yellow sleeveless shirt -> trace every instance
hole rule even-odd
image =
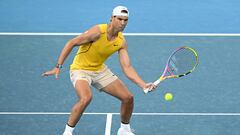
[[[124,40],[124,38],[122,32],[119,32],[117,37],[112,41],[108,41],[107,36],[107,24],[101,24],[97,26],[99,26],[101,33],[99,39],[94,42],[89,43],[81,45],[78,50],[77,54],[76,54],[72,64],[71,63],[70,70],[83,70],[98,71],[104,68],[104,63],[110,55],[111,55],[117,51],[122,47]]]

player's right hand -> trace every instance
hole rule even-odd
[[[52,70],[44,72],[43,74],[42,72],[42,76],[45,77],[51,75],[55,75],[55,78],[58,79],[59,77],[60,72],[60,68],[53,68]]]
[[[148,92],[150,92],[155,89],[156,89],[156,87],[158,86],[154,85],[154,83],[150,82],[151,83],[147,83],[143,89],[146,94],[146,90]]]

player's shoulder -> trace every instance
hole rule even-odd
[[[127,48],[127,44],[124,36],[122,32],[119,32],[118,35],[118,40],[122,47],[123,48]]]
[[[118,34],[118,38],[122,39],[120,40],[125,40],[124,36],[122,32],[119,32]]]
[[[100,28],[99,25],[95,25],[93,26],[83,33],[82,32],[81,37],[84,37],[90,39],[92,41],[94,41],[98,39],[102,33]]]
[[[96,25],[99,29],[101,33],[105,33],[107,30],[107,24],[99,24],[97,25]]]
[[[99,35],[105,32],[104,28],[105,30],[104,26],[105,28],[104,24],[98,24],[96,25],[95,25],[90,28],[86,31],[83,33],[86,34],[88,33],[89,34],[95,34],[93,35],[98,34],[99,34]]]

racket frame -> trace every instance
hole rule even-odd
[[[152,83],[157,86],[158,85],[163,81],[167,79],[174,78],[179,78],[187,75],[193,72],[198,64],[198,55],[196,51],[194,49],[187,46],[184,46],[180,47],[173,52],[168,59],[164,70],[162,74],[157,80]],[[187,72],[183,74],[177,75],[175,75],[169,71],[169,65],[171,57],[180,50],[182,49],[188,49],[195,55],[196,61],[196,62],[193,68]],[[144,89],[144,93],[148,93],[149,91],[149,89]],[[171,75],[165,76],[167,72]]]

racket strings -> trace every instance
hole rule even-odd
[[[173,74],[174,70],[175,69],[170,68],[167,68],[167,72],[171,75],[175,75]]]
[[[187,48],[182,48],[176,52],[170,57],[169,62],[169,67],[171,72],[176,75],[183,74],[184,74],[192,70],[195,66],[197,61],[196,62],[196,57],[195,53],[191,50]]]

